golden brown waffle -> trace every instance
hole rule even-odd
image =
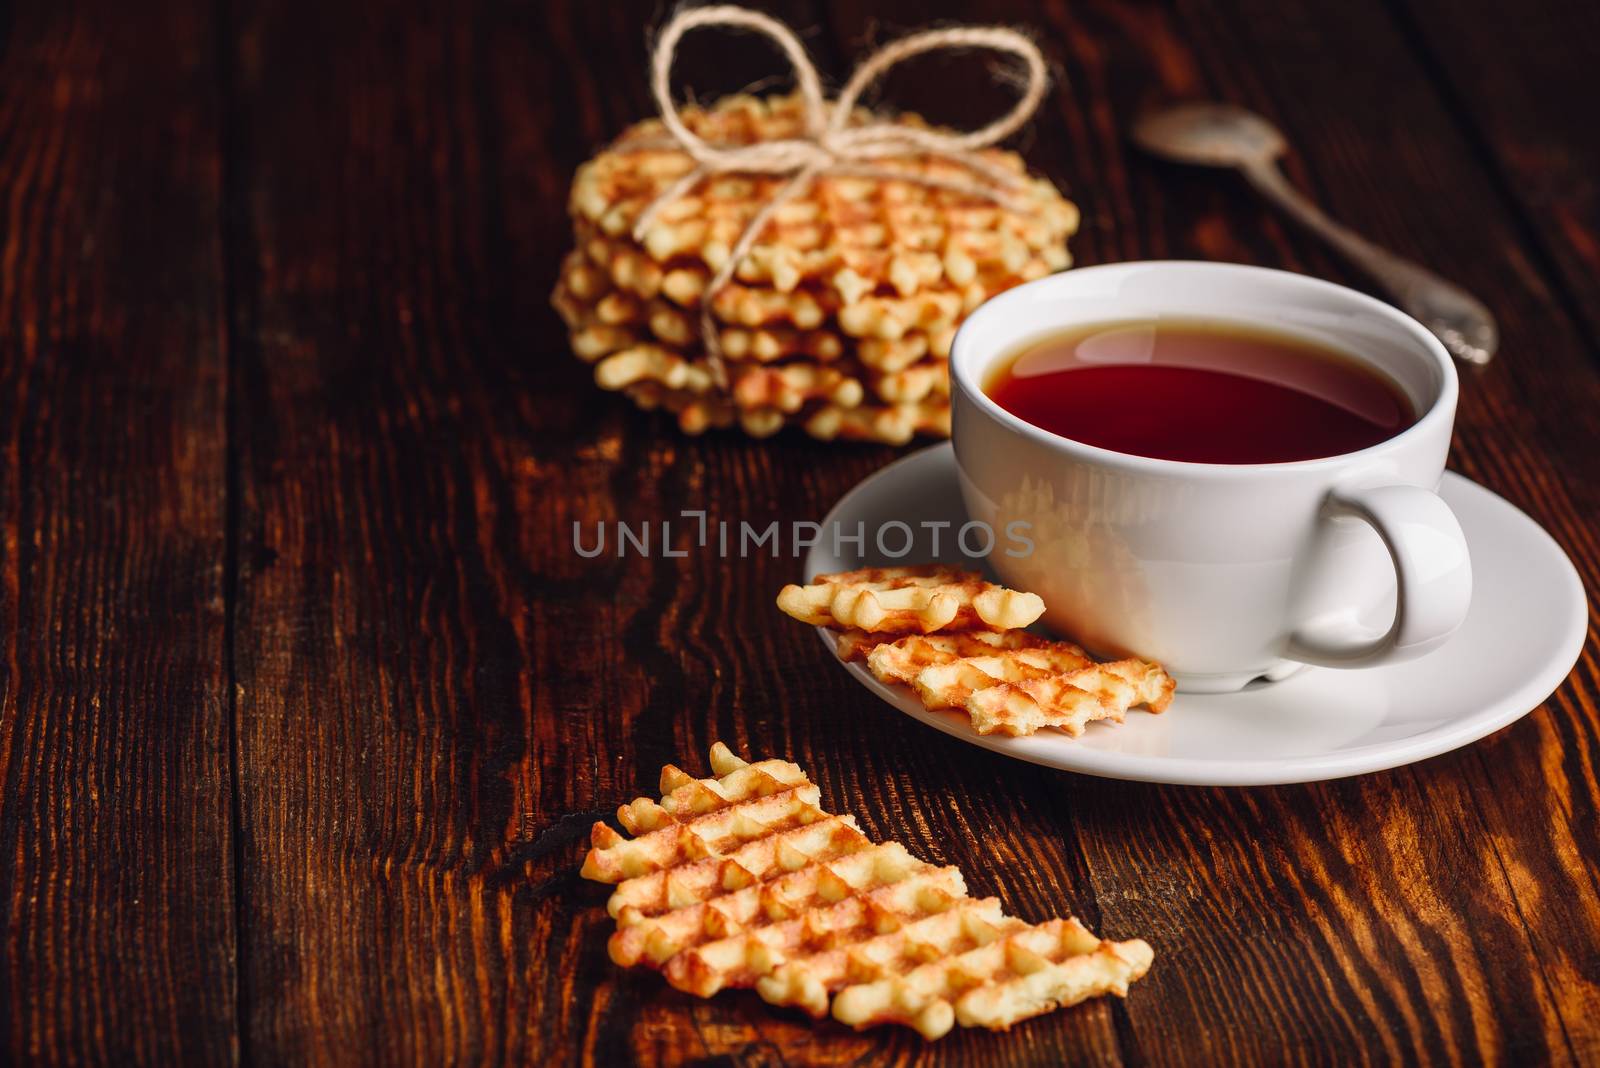
[[[909,682],[928,708],[965,707],[967,699],[974,691],[992,686],[995,681],[1028,681],[1081,670],[1092,665],[1092,661],[1081,649],[1069,643],[1041,643],[1036,646],[1005,650],[961,658],[946,664],[931,665],[919,671]]]
[[[927,402],[898,405],[865,405],[855,408],[845,408],[829,405],[819,409],[803,421],[805,431],[820,440],[843,440],[866,441],[897,445],[905,444],[918,435],[948,437],[950,432],[950,408],[947,401],[936,400]]]
[[[720,332],[730,354],[750,352],[750,359],[731,360],[730,389],[726,394],[715,388],[709,365],[697,347],[683,347],[681,335],[691,329],[682,313],[616,290],[610,278],[577,252],[568,257],[552,301],[568,325],[575,354],[594,364],[597,385],[624,392],[645,410],[663,409],[674,414],[687,434],[737,424],[753,436],[765,437],[781,429],[791,417],[815,437],[903,444],[919,433],[947,437],[949,420],[948,379],[940,362],[875,374],[840,356],[844,343],[826,331],[803,331],[788,327],[728,328]],[[930,352],[930,340],[922,336],[911,343],[916,352]],[[869,383],[876,401],[864,400]]]
[[[719,742],[710,751],[713,778],[697,779],[670,765],[662,770],[660,801],[638,798],[617,812],[631,839],[597,822],[582,876],[617,885],[606,907],[618,924],[607,948],[617,965],[655,967],[677,988],[706,998],[727,987],[753,987],[771,1004],[799,1007],[819,1018],[829,1012],[854,1028],[894,1022],[914,1028],[926,1039],[939,1039],[955,1025],[1002,1030],[1028,1018],[1105,993],[1121,995],[1148,970],[1154,953],[1142,940],[1102,942],[1072,918],[1033,925],[1005,914],[996,898],[970,898],[961,871],[920,861],[897,842],[872,843],[850,818],[822,810],[817,788],[796,765],[779,759],[745,763]]]
[[[1066,265],[1065,240],[1078,226],[1078,210],[1042,178],[1028,181],[1025,209],[1004,208],[959,192],[914,183],[832,175],[816,182],[808,193],[782,206],[741,271],[749,280],[797,285],[803,280],[830,279],[843,269],[904,286],[944,278],[959,285],[988,270],[1020,277],[1033,260],[1049,271]],[[573,217],[609,237],[631,239],[632,225],[647,204],[692,168],[692,161],[672,143],[658,120],[647,120],[627,130],[610,148],[579,168],[569,200]],[[665,208],[641,245],[657,263],[690,262],[715,270],[756,212],[787,182],[787,176],[718,175]],[[710,108],[685,108],[681,117],[692,131],[714,143],[738,146],[805,135],[799,97],[726,96]],[[879,162],[906,173],[958,181],[968,177],[964,168],[929,156]],[[1025,176],[1027,168],[1015,153],[991,148],[983,153],[989,163]],[[911,126],[927,126],[918,116],[905,114],[898,121]]]
[[[809,586],[786,585],[777,597],[778,608],[798,620],[820,626],[833,626],[875,633],[923,633],[981,628],[1000,631],[1026,627],[1038,619],[1045,607],[1037,595],[1015,591],[987,582],[977,572],[927,565],[915,567],[870,568],[819,576]]]
[[[988,655],[1000,650],[1029,648],[1044,644],[1046,640],[1021,630],[1001,631],[977,631],[915,635],[898,638],[894,636],[877,636],[873,647],[859,654],[868,660],[870,668],[881,681],[908,683],[927,666],[947,663],[963,657]],[[850,631],[840,638],[840,657],[847,660],[855,657],[845,655],[845,638],[852,634],[866,634],[859,631]],[[849,651],[853,653],[864,642],[852,641]]]
[[[641,406],[671,411],[687,432],[734,425],[761,436],[793,424],[822,440],[860,440],[900,445],[918,435],[949,436],[948,348],[962,318],[990,295],[1069,265],[1065,241],[1077,227],[1078,210],[1043,179],[1027,181],[1023,206],[1004,207],[951,189],[841,175],[820,177],[805,195],[785,203],[709,305],[727,372],[727,389],[717,386],[705,357],[699,317],[708,284],[755,213],[772,198],[787,177],[721,174],[664,207],[642,239],[634,239],[633,224],[647,205],[692,166],[655,119],[637,125],[578,170],[569,200],[577,248],[565,261],[552,301],[566,322],[575,354],[595,366],[598,385],[625,393]],[[682,112],[688,127],[713,143],[734,145],[795,135],[802,127],[797,99],[738,96]],[[919,157],[881,161],[886,167],[911,175],[966,179],[968,173],[946,161]],[[991,148],[982,154],[990,163],[1019,175],[1027,172],[1016,154]],[[897,121],[922,127],[922,120],[907,114]]]
[[[1176,685],[1160,666],[1133,658],[1104,664],[1092,664],[1070,672],[1033,674],[1026,672],[1011,673],[1013,677],[973,689],[961,700],[979,734],[1027,735],[1045,727],[1055,728],[1075,737],[1081,735],[1086,724],[1100,718],[1121,722],[1129,709],[1142,704],[1157,714],[1168,708]]]
[[[864,377],[871,394],[890,404],[906,405],[927,402],[943,402],[949,397],[949,380],[947,370],[943,362],[935,359],[927,359],[892,372],[867,372]]]
[[[1037,596],[984,583],[977,574],[936,565],[871,569],[819,576],[813,584],[785,586],[778,598],[779,609],[803,622],[836,628],[836,653],[842,661],[864,660],[879,682],[908,685],[927,709],[964,709],[978,734],[1028,735],[1048,727],[1076,737],[1093,721],[1122,722],[1128,710],[1141,705],[1158,714],[1169,707],[1176,685],[1161,666],[1133,658],[1098,664],[1074,643],[1044,639],[1021,630],[1042,615],[1043,603]]]
[[[1097,665],[1076,644],[1049,641],[1014,631],[1003,634],[964,633],[911,636],[877,644],[863,655],[863,639],[841,640],[840,655],[845,660],[865,655],[869,667],[881,682],[909,684],[927,709],[965,709],[979,734],[1028,735],[1048,726],[1078,737],[1088,723],[1102,719],[1121,722],[1128,710],[1142,704],[1158,714],[1170,706],[1174,682],[1161,667],[1134,658]]]
[[[900,665],[907,673],[883,681],[909,681],[920,669],[918,660],[925,657],[925,663],[942,662],[961,656],[978,655],[1000,649],[1013,649],[1042,644],[1045,640],[1022,630],[949,632],[926,635],[903,636],[847,629],[836,635],[836,653],[841,660],[848,661],[868,659],[878,648],[889,648],[897,659],[882,663]]]

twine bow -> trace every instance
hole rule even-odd
[[[860,63],[836,99],[825,100],[818,71],[793,32],[785,24],[758,12],[729,4],[681,10],[662,30],[652,55],[651,86],[663,123],[676,146],[692,158],[697,165],[648,204],[635,222],[634,237],[641,242],[663,210],[713,175],[732,172],[792,176],[750,220],[701,295],[701,332],[711,373],[719,388],[727,389],[727,377],[711,305],[782,205],[803,194],[818,176],[835,175],[902,181],[985,199],[1010,207],[1021,203],[1026,180],[984,158],[979,151],[1004,139],[1028,121],[1044,97],[1047,80],[1044,58],[1035,44],[1021,33],[1001,27],[957,27],[919,32],[887,45]],[[733,146],[713,145],[686,126],[671,95],[670,76],[679,41],[689,31],[705,26],[742,28],[763,34],[775,41],[792,64],[804,110],[805,136]],[[1010,112],[978,130],[962,133],[924,129],[881,120],[851,126],[852,113],[861,94],[897,63],[932,50],[981,48],[1015,54],[1025,61],[1027,74],[1021,96]],[[901,171],[876,162],[906,155],[931,157],[959,165],[973,176],[968,180]]]

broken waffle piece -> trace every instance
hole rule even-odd
[[[977,687],[961,695],[961,704],[970,714],[974,728],[981,734],[1029,735],[1044,727],[1054,727],[1076,738],[1090,722],[1103,718],[1121,722],[1129,708],[1142,704],[1157,713],[1167,710],[1176,684],[1160,666],[1133,659],[1102,664],[1091,664],[1078,670],[1009,679],[987,687]]]
[[[1105,719],[1121,722],[1128,710],[1142,704],[1158,714],[1168,708],[1176,684],[1160,666],[1135,659],[1098,664],[1073,643],[1046,640],[1023,632],[990,633],[977,632],[905,637],[876,645],[866,657],[869,668],[881,682],[909,684],[927,709],[964,709],[979,734],[1030,735],[1047,726],[1077,737],[1090,722]]]
[[[996,649],[1010,649],[1042,644],[1044,640],[1022,630],[953,632],[905,637],[892,634],[874,634],[858,630],[847,630],[837,635],[835,647],[837,656],[843,661],[868,660],[877,649],[892,645],[898,651],[894,659],[885,663],[906,666],[883,670],[910,672],[896,675],[892,681],[907,681],[916,672],[910,669],[916,656],[925,657],[928,663],[941,662],[963,655],[977,655]]]
[[[897,842],[874,843],[847,817],[823,811],[817,788],[795,764],[779,760],[745,762],[719,742],[711,748],[712,778],[697,779],[670,765],[662,771],[660,800],[641,798],[619,808],[618,819],[633,837],[625,837],[603,822],[595,825],[582,877],[617,885],[606,907],[618,924],[608,949],[617,965],[657,968],[677,988],[706,998],[727,987],[752,987],[768,1002],[833,1017],[855,1028],[898,1022],[933,1041],[956,1025],[1004,1030],[1025,1019],[1102,994],[1122,995],[1149,969],[1154,953],[1144,941],[1103,942],[1072,918],[1033,924],[1006,915],[997,898],[971,898],[959,869],[922,862]]]
[[[1153,951],[1142,940],[1114,943],[1100,941],[1073,918],[1032,926],[1014,922],[968,933],[965,941],[974,947],[963,952],[950,952],[948,947],[933,946],[935,958],[908,971],[843,988],[833,1000],[833,1014],[840,1021],[859,1028],[889,1021],[911,1026],[928,1039],[942,1037],[953,1023],[1002,1031],[1015,1022],[1107,993],[1125,997],[1128,983],[1144,974],[1153,959]]]
[[[978,734],[1029,735],[1048,727],[1077,738],[1092,721],[1122,722],[1128,710],[1141,705],[1158,714],[1169,706],[1176,684],[1161,666],[1134,658],[1096,664],[1078,645],[1035,636],[1022,629],[1042,614],[1043,602],[1036,596],[985,583],[977,573],[935,565],[926,566],[867,569],[818,576],[809,586],[786,585],[778,597],[779,608],[804,623],[841,628],[835,639],[836,655],[845,662],[864,660],[879,682],[910,686],[928,710],[965,709]]]
[[[1035,646],[997,651],[993,653],[968,656],[922,668],[908,681],[928,708],[964,707],[972,692],[1008,682],[1027,682],[1078,671],[1094,663],[1079,648],[1069,643],[1039,643]]]
[[[967,657],[983,656],[1046,645],[1046,640],[1020,630],[1002,632],[959,632],[930,635],[914,635],[878,644],[867,656],[869,668],[880,681],[909,683],[927,667],[948,664]]]
[[[938,566],[912,567],[870,568],[819,576],[810,585],[785,585],[776,602],[782,611],[803,622],[887,634],[926,634],[945,630],[960,631],[979,629],[1004,631],[1026,627],[1038,619],[1045,607],[1038,595],[1016,591],[987,582],[976,572]]]

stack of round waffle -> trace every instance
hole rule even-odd
[[[948,354],[955,328],[967,312],[1004,289],[1069,265],[1066,239],[1077,228],[1078,210],[1044,179],[1028,179],[1018,204],[908,181],[825,174],[800,195],[782,204],[711,305],[727,375],[727,389],[718,386],[701,337],[701,306],[709,279],[723,266],[750,220],[789,180],[787,176],[718,174],[666,205],[639,240],[632,233],[643,210],[694,167],[693,159],[667,139],[658,119],[630,127],[614,145],[578,169],[569,199],[577,246],[564,262],[552,303],[567,322],[575,354],[593,364],[601,387],[626,392],[641,408],[665,408],[691,433],[736,423],[753,436],[766,436],[793,422],[817,437],[904,443],[916,434],[947,435],[949,420]],[[713,145],[740,145],[805,136],[800,99],[737,96],[681,112],[687,127]],[[935,156],[874,161],[876,166],[951,183],[972,184],[971,171]],[[981,154],[991,163],[1025,177],[1025,165],[1015,153],[989,148]],[[904,115],[896,122],[923,127],[917,116]]]

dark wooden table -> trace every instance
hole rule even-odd
[[[1592,639],[1572,677],[1533,715],[1471,748],[1390,773],[1297,788],[1200,790],[1099,781],[1011,763],[911,723],[862,691],[771,604],[794,559],[578,558],[571,523],[657,519],[702,506],[716,519],[812,520],[897,450],[718,434],[695,441],[592,386],[546,300],[569,235],[562,202],[574,165],[649,106],[643,36],[661,5],[490,0],[440,5],[154,0],[143,5],[32,3],[0,11],[0,1058],[22,1063],[975,1063],[1594,1062],[1600,1059],[1600,665]],[[1439,0],[885,3],[777,3],[837,79],[866,46],[934,18],[987,18],[1035,27],[1062,80],[1020,147],[1084,206],[1078,262],[1186,256],[1260,263],[1363,283],[1228,178],[1160,167],[1130,153],[1123,132],[1142,105],[1197,94],[1242,102],[1280,121],[1297,147],[1287,169],[1335,214],[1488,298],[1505,332],[1502,359],[1465,381],[1453,467],[1527,509],[1571,553],[1592,594],[1600,578],[1600,175],[1600,15],[1581,0],[1522,5]],[[748,754],[790,756],[814,772],[825,799],[1037,920],[1070,908],[1107,936],[1148,938],[1159,960],[1127,1001],[1101,1000],[997,1035],[958,1033],[931,1047],[903,1029],[857,1034],[732,993],[702,1004],[606,960],[605,890],[575,877],[588,826],[677,760],[698,772],[714,738]],[[929,60],[892,78],[885,98],[953,123],[978,124],[1004,102],[980,65]],[[696,37],[685,49],[681,80],[717,94],[781,69],[769,50]]]

